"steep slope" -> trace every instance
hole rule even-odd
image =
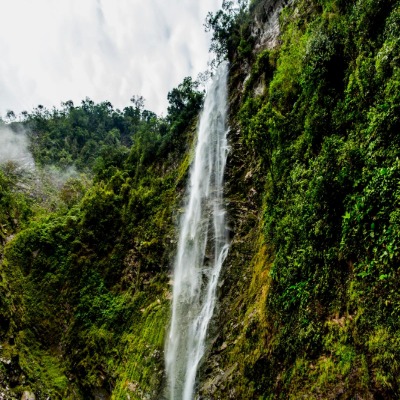
[[[230,59],[230,150],[226,174],[226,202],[230,225],[231,247],[221,275],[217,315],[209,331],[209,349],[200,368],[198,387],[202,399],[354,399],[384,399],[400,397],[399,261],[400,257],[400,153],[400,2],[396,0],[299,0],[287,1],[255,0],[237,10],[229,0],[218,13],[210,14],[206,26],[214,32],[213,48],[219,61],[226,56]],[[164,337],[170,314],[170,267],[176,245],[176,226],[191,157],[195,120],[202,98],[188,78],[169,94],[170,108],[166,119],[158,119],[153,113],[132,109],[121,116],[106,105],[86,104],[87,110],[63,111],[52,116],[39,113],[27,122],[40,139],[33,148],[40,163],[68,164],[76,158],[84,170],[87,163],[96,171],[93,183],[75,198],[72,189],[61,207],[37,214],[30,198],[17,190],[4,172],[0,174],[1,195],[2,261],[0,272],[0,398],[15,399],[35,395],[37,399],[161,399],[164,381]],[[97,129],[104,147],[90,150]],[[86,112],[99,111],[100,124],[92,123]],[[67,143],[60,159],[57,148]],[[109,151],[115,143],[118,149],[115,154]]]
[[[231,152],[229,164],[227,193],[233,234],[232,245],[223,280],[219,318],[214,329],[211,351],[203,366],[201,392],[204,398],[238,399],[265,398],[396,398],[400,395],[398,354],[400,335],[398,313],[400,304],[398,267],[400,230],[398,220],[399,190],[399,150],[398,137],[400,110],[399,19],[400,3],[396,1],[360,0],[351,2],[298,0],[288,4],[280,14],[280,35],[276,45],[270,40],[264,40],[270,28],[269,15],[275,15],[279,2],[253,1],[249,13],[238,13],[229,27],[231,40],[224,43],[231,62]],[[226,29],[227,25],[213,24],[216,30]]]
[[[68,201],[58,204],[54,211],[48,209],[37,212],[30,208],[30,220],[20,217],[25,224],[14,230],[15,236],[2,248],[0,322],[0,397],[9,399],[34,396],[38,399],[139,399],[145,397],[157,398],[162,390],[164,336],[169,319],[170,293],[169,277],[171,256],[175,241],[175,225],[190,157],[190,149],[195,121],[202,99],[202,93],[195,91],[191,79],[187,79],[169,95],[170,105],[168,117],[160,120],[154,113],[140,109],[125,109],[123,116],[107,108],[107,116],[97,112],[104,109],[103,105],[94,105],[83,113],[83,122],[76,119],[84,111],[75,108],[61,114],[56,111],[51,115],[44,113],[22,122],[31,126],[33,144],[38,155],[57,155],[57,148],[64,140],[67,144],[65,151],[71,159],[83,160],[83,154],[96,162],[97,167],[91,184],[75,199],[73,187],[62,188]],[[118,127],[122,119],[131,124],[126,126],[132,145],[116,152],[99,150],[102,146],[109,150],[113,145],[101,140],[107,130],[118,139]],[[18,193],[7,188],[2,182],[2,201],[8,208],[3,208],[5,223],[19,212]],[[99,139],[92,155],[81,151],[74,144],[76,136],[89,121],[96,122],[101,121],[84,135],[87,140]],[[117,139],[113,148],[119,150],[122,146]],[[8,201],[8,190],[13,201]]]

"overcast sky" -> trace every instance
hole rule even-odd
[[[128,105],[132,95],[142,95],[146,100],[145,107],[158,113],[165,113],[167,102],[167,93],[181,82],[186,75],[196,78],[198,73],[206,69],[209,58],[209,35],[205,33],[203,25],[208,11],[216,11],[221,5],[223,0],[0,0],[0,116],[4,117],[7,110],[12,110],[17,114],[24,110],[28,111],[40,104],[50,108],[70,99],[76,104],[86,97],[96,101],[109,100],[117,109]]]

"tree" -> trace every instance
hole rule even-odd
[[[198,84],[195,80],[194,82],[191,77],[185,77],[182,83],[178,85],[178,87],[169,92],[167,97],[169,102],[168,111],[168,119],[172,120],[183,113],[191,113],[189,114],[197,113],[201,106],[203,100],[204,92],[197,91]]]
[[[9,122],[13,122],[14,121],[16,117],[14,111],[10,110],[8,110],[6,114],[6,117]]]
[[[248,4],[248,0],[239,0],[235,1],[231,0],[223,0],[222,8],[215,13],[209,12],[206,18],[205,27],[206,32],[212,31],[213,33],[210,50],[216,54],[216,58],[215,62],[218,64],[222,61],[227,58],[231,59],[234,52],[239,45],[241,37],[240,31],[241,25],[246,14]]]
[[[168,110],[168,114],[166,120],[169,125],[169,131],[165,138],[164,143],[162,147],[162,151],[168,151],[172,149],[172,147],[179,147],[183,145],[184,141],[182,138],[182,134],[184,133],[188,126],[198,114],[203,102],[204,92],[199,91],[197,90],[198,84],[195,80],[194,82],[191,77],[186,77],[180,85],[167,94],[169,103]]]
[[[133,104],[135,108],[141,111],[144,109],[145,100],[143,96],[135,95],[133,95],[130,100]]]

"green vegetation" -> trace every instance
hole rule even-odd
[[[254,41],[250,34],[250,25],[251,21],[249,13],[247,13],[248,5],[248,0],[242,0],[234,1],[230,0],[223,0],[221,9],[213,13],[209,12],[206,19],[205,29],[212,32],[212,41],[210,49],[215,55],[214,65],[219,63],[226,58],[232,59],[235,58],[241,60],[245,57],[250,55]]]
[[[168,95],[170,106],[167,118],[163,119],[144,109],[140,98],[135,98],[135,107],[126,107],[123,112],[115,111],[109,103],[96,104],[86,99],[79,108],[67,101],[62,110],[45,111],[39,107],[31,114],[26,113],[23,121],[10,124],[10,128],[16,130],[22,127],[29,132],[33,152],[38,168],[22,186],[16,165],[6,164],[1,173],[1,220],[4,255],[1,267],[0,340],[0,391],[19,399],[24,391],[34,392],[37,399],[69,399],[102,397],[120,399],[154,396],[160,391],[163,377],[163,342],[169,316],[169,269],[175,237],[173,215],[181,200],[181,183],[188,167],[188,144],[193,136],[193,125],[202,102],[203,94],[195,90],[196,84],[189,77]],[[86,173],[71,177],[54,186],[47,180],[67,166],[73,166]],[[39,188],[31,185],[40,177],[42,182]]]
[[[237,146],[256,158],[251,175],[263,192],[258,204],[260,223],[252,232],[261,230],[260,239],[267,250],[262,271],[257,260],[247,260],[247,267],[241,270],[258,286],[251,285],[239,290],[241,311],[235,318],[244,327],[231,334],[227,328],[219,341],[233,342],[218,359],[228,371],[232,365],[238,376],[204,392],[225,398],[234,393],[236,398],[377,398],[397,398],[400,394],[398,351],[400,328],[398,314],[400,305],[398,264],[400,231],[398,220],[400,165],[398,135],[400,116],[399,19],[400,5],[398,1],[359,0],[350,2],[336,1],[297,1],[281,13],[281,45],[274,49],[261,49],[247,57],[251,67],[242,92],[235,97],[238,116],[234,122],[239,124],[242,135]],[[246,71],[241,57],[233,57],[233,78],[243,82]],[[268,2],[254,1],[250,9],[253,15]],[[238,283],[233,283],[226,293],[238,293]],[[271,277],[260,286],[265,272]],[[232,256],[233,272],[236,262],[243,262]],[[240,225],[238,235],[243,238],[243,229]],[[257,255],[257,246],[250,251]]]
[[[219,312],[210,333],[212,347],[200,372],[200,395],[206,398],[265,399],[396,398],[400,397],[400,296],[399,292],[400,230],[400,2],[396,0],[295,0],[281,11],[279,46],[267,49],[262,34],[277,2],[254,0],[249,3],[225,1],[221,10],[207,16],[206,28],[212,30],[216,64],[226,57],[230,60],[231,153],[228,161],[226,194],[232,232],[232,243],[221,281]],[[175,228],[190,160],[195,121],[204,96],[188,77],[168,95],[168,114],[164,119],[143,108],[143,100],[136,96],[124,111],[116,110],[107,102],[96,104],[86,98],[79,107],[67,101],[60,110],[45,111],[41,106],[8,127],[28,130],[42,184],[31,191],[34,179],[11,163],[0,166],[0,239],[3,259],[0,269],[0,389],[11,399],[21,398],[23,391],[33,391],[38,399],[81,399],[98,398],[125,399],[159,398],[163,389],[163,341],[169,318],[170,266],[176,242]],[[54,188],[49,165],[59,168],[75,167],[78,172]]]

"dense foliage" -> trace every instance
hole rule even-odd
[[[400,394],[399,368],[400,330],[399,320],[400,202],[400,2],[396,0],[255,0],[248,2],[224,1],[221,10],[208,15],[205,27],[213,32],[212,46],[217,63],[226,57],[230,60],[230,153],[226,176],[232,243],[221,281],[219,313],[210,334],[211,349],[200,371],[200,393],[203,398],[262,399],[398,398]],[[23,391],[33,391],[38,399],[110,398],[115,399],[160,398],[162,393],[164,332],[168,324],[170,292],[169,267],[175,244],[175,226],[190,161],[194,124],[204,96],[189,77],[168,95],[168,114],[164,119],[143,108],[142,98],[133,98],[133,105],[119,111],[106,102],[95,104],[87,98],[78,107],[67,101],[60,110],[49,111],[39,107],[8,127],[28,130],[35,161],[44,172],[49,164],[61,168],[73,166],[86,175],[76,175],[54,190],[49,182],[30,191],[33,178],[23,174],[13,164],[3,165],[0,174],[0,235],[3,258],[0,273],[0,391],[11,399],[20,398]],[[281,7],[279,45],[271,49],[263,41],[263,29],[270,29],[269,19]]]
[[[398,264],[400,260],[399,198],[400,58],[400,3],[396,1],[360,0],[349,2],[298,0],[281,12],[281,45],[274,49],[262,49],[247,56],[251,69],[246,69],[244,59],[234,55],[233,79],[244,81],[243,92],[237,96],[238,122],[242,134],[240,146],[259,161],[252,174],[262,188],[261,244],[256,244],[253,251],[262,253],[252,260],[253,283],[242,301],[250,301],[238,317],[244,323],[243,338],[225,357],[225,363],[238,363],[245,380],[221,386],[222,397],[235,394],[236,398],[339,398],[396,398],[400,395],[399,364],[400,327],[398,318],[400,305]],[[268,1],[254,1],[250,11],[253,15],[269,5]],[[253,282],[261,280],[262,268],[269,273],[262,286]],[[227,330],[223,340],[233,339]],[[254,309],[254,298],[258,299],[258,308]],[[237,283],[232,290],[237,294]]]
[[[68,101],[61,109],[50,112],[39,107],[31,114],[25,113],[23,120],[9,124],[10,129],[25,128],[31,139],[31,146],[37,166],[35,171],[23,173],[33,176],[22,185],[22,178],[15,175],[20,169],[7,163],[0,174],[1,192],[1,233],[5,246],[0,279],[0,352],[0,392],[8,398],[21,397],[23,391],[33,391],[38,399],[52,398],[69,399],[109,396],[114,391],[115,398],[126,398],[126,394],[157,393],[162,381],[162,361],[161,354],[169,310],[168,278],[171,247],[175,241],[173,211],[180,199],[181,183],[188,167],[187,146],[192,135],[191,127],[201,106],[203,94],[195,90],[196,84],[189,77],[169,94],[170,107],[166,119],[144,109],[140,98],[133,99],[135,104],[120,112],[107,103],[95,104],[87,99],[78,108]],[[74,175],[53,189],[51,206],[48,199],[52,182],[42,183],[43,176],[61,171],[68,166],[74,166],[88,175]],[[58,169],[48,171],[48,163]],[[39,187],[31,185],[38,180],[42,182]]]

